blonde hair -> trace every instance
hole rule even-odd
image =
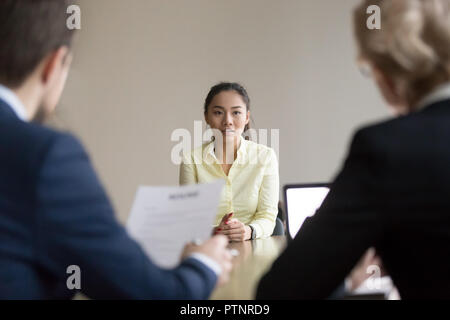
[[[367,60],[392,79],[403,93],[407,101],[409,109],[413,109],[417,103],[436,87],[450,79],[450,0],[365,0],[354,10],[354,27],[361,58]],[[381,10],[381,29],[370,30],[367,26],[367,20],[369,16],[366,11],[370,5],[377,5]]]

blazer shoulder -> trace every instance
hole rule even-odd
[[[358,134],[365,136],[382,136],[388,133],[390,134],[395,131],[399,132],[403,132],[412,126],[422,122],[425,115],[426,114],[418,112],[420,113],[411,113],[406,115],[393,118],[389,119],[384,119],[374,123],[359,127],[356,131],[355,135]]]
[[[77,137],[71,133],[64,131],[58,131],[54,129],[32,124],[29,128],[29,134],[34,136],[34,143],[42,143],[45,147],[43,151],[44,155],[51,153],[49,152],[55,153],[55,151],[76,152],[81,152],[85,153],[83,145]]]
[[[33,172],[39,170],[49,153],[56,149],[63,150],[84,150],[78,139],[68,132],[62,132],[36,124],[18,120],[16,121],[9,121],[0,127],[0,144],[5,153],[1,160],[12,164],[16,167],[25,170],[27,169]]]
[[[421,136],[429,129],[431,124],[427,122],[421,113],[414,113],[382,121],[358,128],[355,132],[351,141],[349,152],[349,156],[355,156],[374,157],[379,160],[389,161],[389,163],[395,162],[407,155],[415,154],[428,147],[426,142],[428,139]]]

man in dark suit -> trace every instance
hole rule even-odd
[[[68,2],[61,0],[1,0],[0,5],[0,299],[56,299],[72,297],[75,293],[68,284],[70,266],[76,266],[80,272],[81,292],[92,298],[181,299],[204,299],[208,297],[217,283],[225,282],[231,269],[231,254],[226,250],[227,240],[223,236],[211,238],[202,245],[188,245],[185,249],[181,263],[173,269],[161,269],[152,263],[137,243],[129,237],[126,231],[116,220],[108,198],[93,169],[86,153],[76,138],[66,133],[57,132],[29,121],[43,118],[54,109],[62,92],[71,61],[70,45],[73,32],[66,27]]]
[[[383,96],[399,115],[397,118],[361,129],[354,136],[347,159],[331,187],[329,194],[316,214],[303,224],[296,237],[260,282],[256,298],[307,299],[328,298],[368,248],[374,247],[381,258],[385,269],[392,279],[402,299],[415,298],[450,298],[450,121],[450,0],[417,1],[366,0],[355,11],[355,28],[362,60],[370,70]],[[369,30],[366,25],[366,9],[371,5],[380,5],[383,18],[383,30]],[[420,26],[411,33],[413,27]]]

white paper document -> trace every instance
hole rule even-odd
[[[154,262],[160,266],[170,268],[179,264],[181,254],[185,244],[194,240],[206,240],[211,236],[212,228],[218,208],[219,200],[224,184],[223,179],[212,183],[174,187],[159,187],[139,186],[127,224],[127,229],[130,235],[139,243]]]

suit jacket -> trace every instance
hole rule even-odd
[[[257,298],[314,299],[328,297],[351,270],[368,247],[375,247],[402,298],[450,298],[450,103],[450,99],[431,105],[421,111],[361,129],[354,136],[348,156],[341,171],[337,176],[328,195],[315,215],[306,221],[295,238],[261,281],[258,289]]]
[[[197,260],[189,258],[173,269],[161,269],[152,263],[137,243],[129,237],[126,231],[116,220],[109,200],[93,169],[86,153],[78,141],[70,135],[19,120],[10,107],[0,100],[0,299],[50,299],[71,298],[75,292],[67,288],[66,282],[71,273],[67,273],[67,268],[72,265],[79,266],[81,273],[81,291],[90,298],[109,299],[123,298],[142,299],[205,299],[210,295],[217,278],[214,272]]]

